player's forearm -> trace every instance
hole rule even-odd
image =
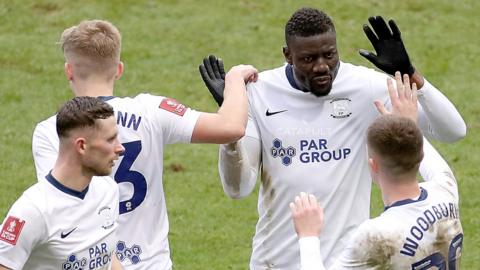
[[[427,139],[424,138],[424,144],[423,148],[424,152],[424,157],[420,165],[420,173],[425,182],[437,178],[434,176],[441,174],[447,175],[451,177],[454,177],[450,167],[447,163],[435,148],[429,143]]]
[[[447,142],[454,142],[463,138],[466,134],[466,125],[460,114],[452,103],[437,89],[427,81],[425,79],[424,86],[419,91],[418,99],[422,107],[425,119],[424,123],[420,123],[423,131],[429,133],[434,138],[440,141]]]
[[[259,147],[252,145],[259,143],[254,141],[255,139],[246,137],[235,143],[221,145],[219,151],[219,173],[224,191],[230,198],[237,199],[242,198],[248,195],[252,192],[255,185],[258,173],[259,163]],[[245,148],[244,144],[250,144],[249,150]]]
[[[227,142],[234,142],[244,136],[247,122],[248,101],[247,100],[245,83],[243,78],[237,74],[233,74],[227,73],[225,80],[225,84],[224,101],[217,113],[219,114],[221,118],[222,128],[226,134],[229,134],[230,140]]]
[[[322,260],[320,252],[320,242],[318,237],[310,236],[312,237],[304,237],[299,239],[300,253],[301,270],[325,270]]]

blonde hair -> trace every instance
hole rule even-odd
[[[63,31],[59,42],[64,53],[67,62],[73,65],[75,74],[82,79],[84,79],[94,74],[97,76],[104,76],[109,79],[114,77],[116,73],[117,67],[120,61],[121,41],[121,35],[119,31],[114,25],[107,21],[99,20],[91,20],[87,21],[82,21],[79,25],[73,26]]]

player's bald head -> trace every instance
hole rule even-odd
[[[285,27],[285,34],[286,44],[288,45],[290,40],[295,37],[308,37],[317,35],[322,34],[328,32],[335,32],[335,28],[332,19],[324,12],[320,10],[313,8],[304,7],[297,10],[291,17],[288,21]]]
[[[374,121],[369,127],[367,131],[367,143],[369,151],[378,157],[378,162],[388,171],[384,172],[394,176],[399,176],[407,174],[416,174],[418,170],[420,163],[423,158],[423,135],[415,122],[405,117],[393,115],[383,115]]]

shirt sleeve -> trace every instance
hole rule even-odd
[[[151,95],[149,94],[142,94],[136,98],[140,98],[142,103],[148,106],[147,110],[152,122],[153,128],[158,129],[162,133],[164,144],[185,143],[190,143],[195,125],[201,113],[191,109],[172,98]]]
[[[258,130],[251,116],[249,114],[245,136],[235,143],[220,145],[219,152],[219,161],[218,165],[220,177],[224,191],[229,197],[237,199],[242,198],[250,194],[254,189],[261,161],[261,143]]]
[[[437,140],[445,142],[454,142],[463,138],[466,134],[466,124],[458,111],[448,98],[444,96],[441,92],[425,79],[423,87],[418,90],[418,100],[421,105],[419,109],[419,125],[426,135]]]
[[[326,270],[322,262],[322,259],[320,251],[320,242],[318,237],[303,237],[299,239],[300,255],[301,270]]]
[[[54,116],[38,124],[37,125],[34,130],[32,140],[32,152],[37,175],[37,180],[44,179],[53,167],[56,161],[58,155],[59,143],[58,134],[57,136],[55,123],[56,119]]]
[[[447,190],[456,198],[458,199],[458,188],[456,180],[451,169],[448,164],[430,143],[427,139],[424,139],[424,144],[423,148],[424,152],[424,157],[420,165],[420,173],[424,181],[429,182],[433,181]]]
[[[0,265],[13,269],[21,269],[29,257],[32,251],[42,240],[45,236],[46,232],[45,224],[41,214],[31,201],[25,198],[24,194],[20,199],[15,202],[1,226],[0,239]]]

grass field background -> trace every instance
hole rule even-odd
[[[240,63],[250,63],[263,70],[281,65],[284,61],[281,51],[284,41],[284,25],[293,11],[302,6],[313,6],[324,10],[333,17],[336,26],[339,51],[342,60],[356,64],[373,66],[356,53],[359,48],[372,49],[363,33],[362,26],[370,15],[380,14],[388,18],[394,18],[401,29],[406,46],[416,67],[454,103],[462,114],[468,125],[467,138],[454,144],[435,144],[454,170],[460,185],[461,215],[465,236],[462,258],[462,269],[480,269],[480,253],[479,182],[480,146],[480,116],[478,86],[480,79],[480,22],[478,18],[480,2],[474,0],[456,1],[441,0],[369,1],[213,1],[175,0],[155,1],[85,1],[25,0],[21,1],[0,1],[0,216],[4,217],[9,207],[27,187],[36,182],[31,152],[31,135],[35,124],[53,114],[60,105],[72,96],[63,73],[63,56],[56,42],[64,29],[85,19],[105,18],[117,25],[123,35],[123,58],[126,73],[116,86],[116,95],[125,96],[145,92],[173,97],[198,110],[215,111],[216,105],[201,81],[197,68],[203,57],[211,53],[222,57],[227,67]],[[217,145],[175,145],[166,148],[164,181],[170,222],[170,242],[175,269],[247,269],[256,218],[256,192],[243,200],[231,200],[224,195],[217,174]],[[378,189],[374,189],[372,196],[372,216],[383,211]]]

